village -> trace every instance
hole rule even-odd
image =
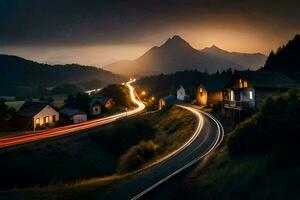
[[[171,94],[156,100],[154,96],[148,97],[143,89],[139,90],[140,96],[147,106],[148,110],[160,110],[166,107],[170,107],[176,104],[190,104],[204,108],[208,108],[212,110],[220,110],[233,120],[237,122],[256,111],[267,97],[291,89],[299,88],[299,84],[282,73],[278,72],[252,71],[247,70],[245,71],[235,71],[232,75],[229,81],[221,83],[217,81],[198,81],[198,85],[177,84],[177,89],[175,94]],[[76,124],[114,114],[128,109],[127,105],[130,101],[128,96],[120,100],[115,101],[114,97],[118,98],[119,94],[103,95],[95,94],[79,94],[73,97],[72,95],[65,100],[65,104],[60,108],[55,107],[51,102],[39,101],[25,101],[23,104],[9,120],[18,122],[18,127],[22,126],[22,130],[29,131],[35,131],[72,124]],[[106,91],[113,90],[112,88],[119,88],[110,86]],[[122,90],[114,90],[115,93],[122,93]]]
[[[18,109],[12,107],[8,107],[3,100],[1,102],[3,107],[7,109],[8,113],[6,118],[5,125],[1,127],[2,134],[4,135],[16,132],[22,133],[22,131],[28,132],[29,131],[33,131],[33,132],[51,129],[51,128],[64,126],[73,124],[77,124],[111,115],[125,111],[133,106],[129,99],[127,89],[122,85],[109,85],[101,91],[97,91],[88,93],[79,93],[76,95],[70,95],[64,100],[64,104],[58,107],[57,105],[50,101],[45,100],[41,98],[33,100],[25,100]]]
[[[282,73],[278,72],[252,71],[235,71],[228,81],[224,83],[208,81],[204,82],[199,81],[199,85],[183,85],[179,84],[176,94],[171,94],[160,99],[158,105],[159,109],[183,102],[192,104],[207,108],[218,109],[223,109],[223,111],[229,113],[250,114],[256,111],[267,97],[277,94],[277,93],[286,91],[290,89],[295,89],[300,88],[299,84]]]

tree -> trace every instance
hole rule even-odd
[[[76,96],[70,95],[68,97],[65,101],[65,103],[64,107],[75,108],[73,109],[78,109],[87,113],[89,112],[89,108],[88,105],[91,99],[90,98],[87,94],[79,93]]]
[[[5,100],[1,98],[0,99],[0,129],[1,131],[4,130],[8,129],[9,125],[8,126],[8,121],[14,116],[15,112],[16,112],[14,108],[10,108],[5,104]]]
[[[101,90],[97,95],[98,96],[104,96],[109,98],[113,98],[116,103],[116,104],[124,106],[129,106],[130,102],[129,102],[130,100],[129,95],[125,92],[125,88],[122,86],[114,84],[111,84]]]

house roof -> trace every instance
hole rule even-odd
[[[18,111],[17,113],[19,116],[28,117],[33,117],[37,114],[43,109],[47,106],[49,105],[50,106],[54,109],[49,103],[41,102],[36,102],[26,101],[21,107]]]
[[[252,86],[252,87],[271,88],[284,88],[282,89],[291,88],[299,88],[300,85],[295,81],[289,78],[285,75],[279,72],[273,72],[255,71],[238,71],[234,74],[241,77],[248,81]]]
[[[106,105],[104,104],[111,98],[104,97],[100,97],[98,98],[94,98],[90,101],[89,106],[90,107],[94,106],[96,102],[97,103],[98,103],[102,105]]]
[[[61,113],[65,115],[70,117],[75,115],[78,114],[87,114],[85,113],[84,112],[77,109],[69,108],[64,108],[60,110]]]

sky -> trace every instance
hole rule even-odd
[[[259,52],[266,54],[284,44],[296,34],[300,32],[300,1],[296,0],[201,0],[194,1],[182,0],[114,0],[88,0],[0,0],[0,54],[12,54],[45,63],[55,64],[76,63],[88,65],[101,66],[123,59],[133,59],[141,55],[151,47],[160,45],[166,40],[174,35],[179,35],[191,44],[194,48],[199,49],[214,45],[226,50],[252,53]]]

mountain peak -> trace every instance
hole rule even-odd
[[[220,52],[224,52],[226,51],[220,48],[215,45],[210,46],[212,47],[207,47],[202,50],[207,51],[211,51],[212,53],[212,51],[216,52],[216,51]]]
[[[209,48],[214,49],[222,49],[220,48],[215,45],[213,45]]]
[[[187,47],[191,48],[190,44],[183,39],[178,35],[174,35],[173,37],[168,39],[161,47]]]

